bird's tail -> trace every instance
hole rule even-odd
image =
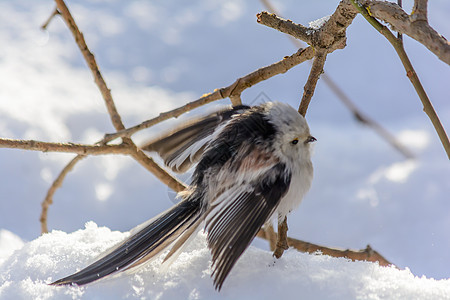
[[[170,209],[136,228],[135,233],[132,232],[131,236],[111,250],[101,258],[85,268],[76,273],[51,283],[51,285],[67,285],[71,284],[82,285],[95,281],[108,275],[129,269],[138,266],[159,254],[170,245],[175,244],[166,259],[177,251],[189,237],[199,226],[202,220],[202,215],[200,199],[189,197]]]

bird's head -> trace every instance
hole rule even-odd
[[[311,134],[305,118],[301,115],[292,107],[286,103],[276,102],[266,103],[267,107],[267,115],[271,123],[275,125],[276,131],[274,142],[274,150],[283,156],[290,161],[301,161],[305,159],[309,161],[311,153],[311,144],[317,140]]]

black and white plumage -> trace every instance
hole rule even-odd
[[[130,269],[142,264],[167,249],[171,249],[164,259],[175,258],[189,239],[198,230],[204,226],[207,233],[207,240],[212,256],[212,264],[215,289],[220,290],[226,278],[238,259],[253,240],[260,228],[274,216],[284,217],[292,210],[297,207],[310,186],[313,172],[310,156],[310,144],[316,139],[311,136],[306,121],[297,111],[287,104],[276,102],[270,102],[255,107],[241,106],[220,111],[197,120],[176,130],[166,137],[149,143],[143,147],[144,150],[155,151],[163,158],[166,165],[178,172],[186,171],[193,164],[198,163],[192,177],[192,182],[187,190],[179,194],[182,200],[178,204],[156,217],[137,227],[127,239],[115,247],[101,258],[81,271],[52,283],[54,285],[76,284],[83,285],[119,271]]]

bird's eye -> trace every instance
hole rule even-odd
[[[305,140],[305,144],[308,143],[315,142],[316,140],[317,139],[312,136],[310,136]]]
[[[294,145],[296,145],[298,143],[298,139],[295,139],[290,142]]]

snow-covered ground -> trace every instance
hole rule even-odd
[[[358,17],[349,29],[346,49],[337,51],[328,57],[326,70],[363,110],[381,123],[417,154],[416,160],[405,160],[369,129],[359,126],[323,82],[319,83],[307,116],[312,132],[317,139],[313,161],[315,168],[313,187],[298,210],[289,219],[289,235],[328,246],[359,249],[369,244],[402,269],[382,268],[374,264],[299,253],[290,249],[280,261],[274,262],[265,242],[257,239],[232,271],[220,294],[213,290],[209,266],[210,260],[203,235],[164,273],[157,260],[132,275],[123,275],[82,288],[53,288],[45,284],[84,266],[103,250],[122,239],[128,230],[172,205],[173,194],[131,158],[114,156],[90,157],[79,163],[57,192],[49,214],[50,234],[39,237],[40,204],[52,180],[73,155],[0,149],[0,299],[121,298],[189,298],[194,299],[299,297],[323,299],[450,298],[450,168],[448,160],[394,51],[362,18]],[[184,4],[178,1],[151,2],[137,1],[73,1],[68,4],[96,57],[126,125],[131,126],[232,82],[237,78],[294,52],[292,45],[282,34],[256,23],[256,13],[264,9],[258,1],[197,1]],[[24,1],[0,1],[0,137],[93,143],[113,130],[99,94],[66,26],[57,17],[45,32],[38,29],[55,7],[51,1]],[[406,49],[445,127],[450,129],[450,69],[422,46],[405,37]],[[243,92],[244,103],[266,100],[283,100],[296,107],[310,67],[305,64]],[[339,1],[301,2],[292,0],[275,2],[286,17],[304,24],[332,13]],[[429,2],[430,22],[443,36],[450,37],[449,15],[450,3],[445,0]],[[177,121],[169,121],[136,136],[136,141],[142,141]],[[210,110],[224,100],[197,111]],[[409,10],[413,1],[404,1]]]
[[[204,234],[200,233],[193,242],[168,269],[161,268],[162,258],[147,264],[136,272],[105,279],[86,287],[53,287],[46,284],[56,277],[61,277],[89,263],[96,256],[127,236],[127,233],[114,232],[105,227],[98,227],[94,222],[88,222],[85,229],[68,234],[57,230],[26,244],[7,259],[0,269],[4,272],[0,289],[0,296],[4,299],[62,299],[66,298],[105,299],[133,298],[140,299],[277,299],[282,297],[289,299],[301,298],[310,299],[450,299],[450,280],[437,280],[417,277],[408,270],[399,270],[392,267],[380,267],[376,264],[365,262],[350,262],[346,259],[319,255],[309,255],[290,250],[277,262],[269,252],[253,247],[246,251],[234,268],[220,293],[214,290],[211,280],[210,257]]]

